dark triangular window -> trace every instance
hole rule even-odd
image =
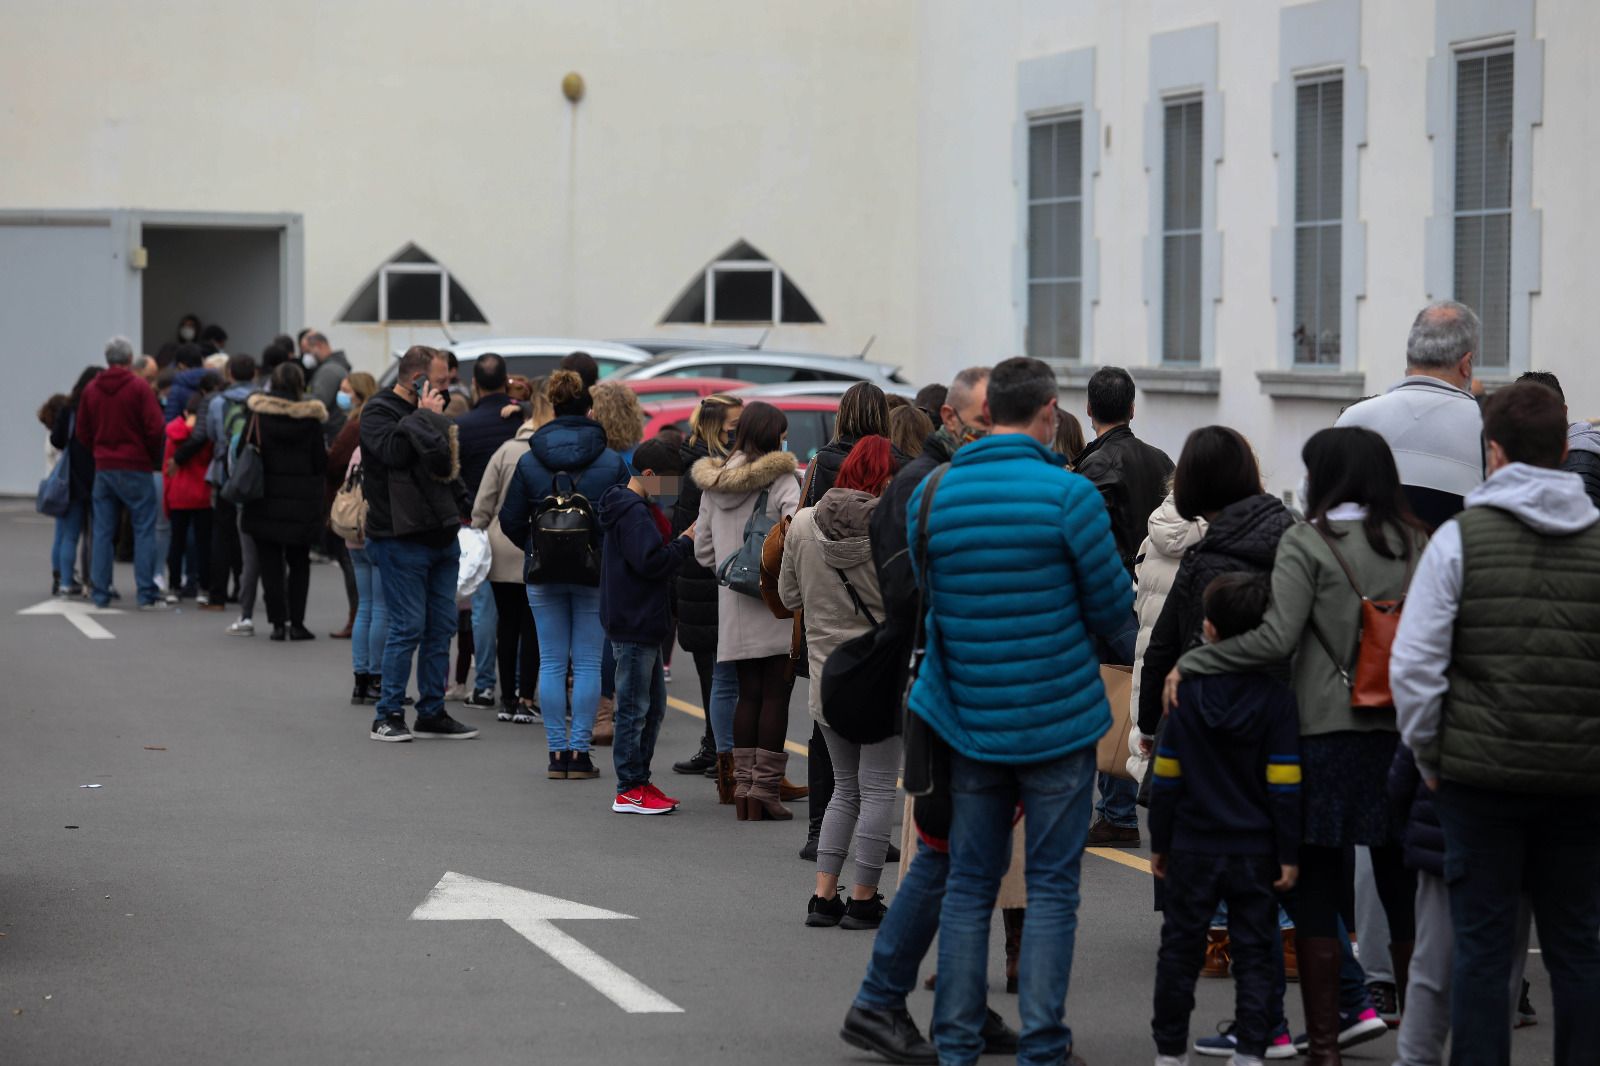
[[[486,319],[472,298],[448,270],[417,245],[408,243],[373,273],[337,316],[337,321],[359,323],[416,322],[485,323]]]
[[[778,266],[747,242],[739,240],[708,264],[686,287],[663,318],[663,323],[719,324],[740,325],[790,323],[820,324],[822,320],[810,302],[794,283]]]

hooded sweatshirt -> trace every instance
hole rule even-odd
[[[1301,825],[1299,739],[1294,696],[1285,684],[1261,674],[1232,674],[1188,679],[1180,685],[1178,703],[1170,715],[1154,760],[1154,779],[1149,818],[1153,852],[1185,851],[1217,855],[1275,855],[1279,864],[1297,865]]]
[[[859,490],[832,488],[813,506],[797,512],[786,537],[779,579],[779,596],[790,610],[804,610],[810,673],[808,708],[812,718],[821,721],[821,679],[826,658],[841,644],[883,623],[885,614],[869,536],[870,521],[881,500]],[[860,605],[849,593],[852,588],[860,599]]]
[[[1578,474],[1583,480],[1585,490],[1592,502],[1600,508],[1600,428],[1589,422],[1578,422],[1571,425],[1568,435],[1569,454],[1562,464],[1562,470]]]
[[[599,500],[598,517],[602,534],[599,618],[607,635],[612,641],[659,646],[670,632],[671,614],[669,595],[672,577],[693,551],[693,539],[684,536],[668,537],[669,521],[657,505],[643,498],[623,483],[606,489]]]
[[[165,421],[153,390],[125,366],[110,366],[91,381],[82,392],[77,413],[76,433],[80,442],[92,451],[96,471],[136,471],[148,473],[159,468],[165,441]]]
[[[1413,578],[1390,658],[1390,683],[1402,738],[1417,756],[1418,768],[1426,778],[1438,777],[1438,768],[1429,762],[1427,753],[1437,752],[1445,699],[1450,687],[1449,672],[1464,583],[1462,536],[1454,521],[1442,525],[1429,543]],[[1600,512],[1585,493],[1581,477],[1569,472],[1512,463],[1495,472],[1483,485],[1467,496],[1467,508],[1488,507],[1507,512],[1533,531],[1549,536],[1571,536],[1588,530],[1600,521]],[[1593,718],[1593,700],[1587,709]]]

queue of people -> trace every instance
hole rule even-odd
[[[1533,922],[1552,978],[1557,1063],[1590,1062],[1600,1037],[1600,763],[1600,526],[1593,427],[1571,422],[1555,378],[1533,373],[1479,401],[1470,392],[1479,327],[1472,310],[1447,300],[1422,309],[1407,341],[1407,378],[1306,441],[1297,510],[1267,491],[1252,444],[1226,425],[1194,429],[1175,461],[1136,436],[1133,375],[1104,367],[1088,383],[1088,441],[1047,365],[1029,357],[968,369],[912,405],[863,382],[842,395],[835,437],[801,472],[781,409],[725,394],[702,399],[683,438],[642,440],[638,401],[577,352],[544,380],[514,381],[497,355],[475,361],[471,402],[454,392],[449,354],[418,345],[401,356],[395,386],[381,391],[310,330],[297,344],[206,365],[181,326],[164,408],[121,338],[42,419],[71,467],[51,556],[58,592],[108,602],[118,512],[130,513],[139,607],[158,611],[190,589],[210,609],[241,605],[231,633],[248,634],[258,576],[275,640],[304,641],[310,550],[334,538],[349,569],[354,704],[374,704],[372,740],[471,739],[479,732],[446,712],[447,696],[544,729],[551,782],[606,777],[594,751],[610,733],[613,812],[667,816],[682,805],[657,787],[653,765],[673,644],[691,656],[707,718],[700,750],[672,770],[709,779],[738,822],[788,822],[794,798],[810,797],[808,928],[874,931],[872,957],[840,1030],[845,1042],[895,1062],[968,1064],[998,1052],[1028,1063],[1081,1063],[1066,1016],[1084,849],[1141,844],[1137,804],[1147,804],[1157,911],[1152,1030],[1157,1066],[1213,1055],[1243,1066],[1303,1054],[1320,1066],[1397,1025],[1401,1066],[1510,1062],[1512,1028],[1535,1017],[1521,973]],[[889,649],[871,727],[823,684],[868,645]],[[1013,1032],[988,1005],[988,938],[998,908],[1022,1026]],[[789,702],[797,676],[806,679],[812,729],[806,789],[786,781]],[[1190,1039],[1196,983],[1203,975],[1234,979],[1237,1005],[1215,1034]],[[880,892],[901,776],[909,787],[905,865],[891,903]],[[938,951],[927,1037],[905,1007],[929,951]],[[1128,731],[1128,774],[1107,773],[1096,746],[1117,720]],[[462,543],[479,536],[487,576],[462,589]],[[1118,719],[1101,678],[1131,669],[1134,691]],[[157,511],[171,523],[164,593],[157,581]],[[1298,980],[1306,1030],[1292,1032],[1284,1007],[1289,981]],[[463,656],[450,686],[451,638]]]

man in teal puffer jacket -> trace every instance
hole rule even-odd
[[[1037,359],[1013,358],[993,368],[985,406],[994,426],[989,436],[961,448],[937,487],[928,520],[927,560],[917,557],[921,499],[932,478],[917,489],[908,506],[908,538],[915,567],[930,587],[926,655],[911,697],[911,708],[951,747],[950,871],[941,916],[938,988],[931,1035],[943,1063],[975,1063],[982,1051],[990,915],[1009,858],[1010,832],[1019,803],[1025,808],[1029,911],[1024,928],[1020,978],[1020,1063],[1077,1062],[1064,1016],[1079,898],[1079,868],[1089,825],[1096,774],[1095,744],[1112,723],[1091,635],[1114,636],[1132,608],[1132,592],[1099,493],[1089,481],[1060,467],[1052,452],[1058,394],[1054,374]]]

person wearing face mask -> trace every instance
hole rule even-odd
[[[324,489],[324,514],[329,513],[334,499],[344,482],[350,461],[359,441],[359,420],[361,408],[377,391],[376,379],[364,372],[353,372],[342,381],[335,397],[336,407],[344,424],[329,446],[329,458]],[[349,616],[344,627],[329,634],[332,639],[353,639],[361,604],[359,568],[361,564],[371,565],[363,550],[360,561],[353,557],[347,544],[329,529],[323,539],[323,550],[340,565],[345,584]],[[381,663],[373,662],[368,670],[357,669],[357,673],[368,673],[375,676],[381,672]]]
[[[173,365],[179,345],[197,343],[201,329],[201,321],[197,315],[190,313],[183,316],[179,321],[175,334],[175,338],[164,343],[155,356],[155,361],[158,369]]]
[[[347,417],[343,411],[335,408],[342,384],[351,370],[349,361],[343,350],[334,350],[325,335],[314,329],[304,335],[301,342],[302,363],[306,370],[308,395],[322,402],[329,412],[329,419],[324,428],[330,443],[342,428]]]

